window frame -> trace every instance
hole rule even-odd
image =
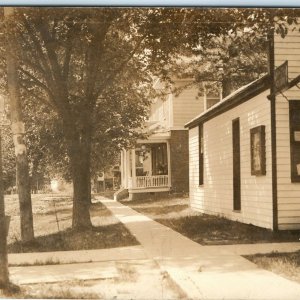
[[[265,125],[261,125],[250,129],[250,147],[251,167],[251,175],[258,176],[266,175],[266,156],[265,135]],[[254,139],[257,134],[259,141],[259,145],[258,154],[260,162],[260,169],[255,169],[255,165],[254,161],[255,157],[254,144]]]

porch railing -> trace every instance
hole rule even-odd
[[[168,185],[168,175],[157,175],[153,176],[137,176],[136,179],[136,183],[135,187],[138,188],[158,187],[167,187]]]

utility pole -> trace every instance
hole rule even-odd
[[[10,109],[11,125],[13,136],[13,140],[15,149],[18,191],[20,210],[21,234],[22,242],[28,242],[34,240],[33,222],[32,211],[31,194],[27,151],[25,143],[25,127],[22,118],[19,89],[18,71],[18,62],[16,52],[17,41],[13,33],[11,34],[7,33],[6,48],[7,74],[8,87],[10,103]],[[14,7],[4,7],[4,14],[5,20],[10,26],[9,30],[13,27],[14,15]]]
[[[8,262],[7,253],[7,230],[5,214],[4,190],[3,180],[2,159],[2,152],[1,141],[2,137],[1,134],[2,118],[2,114],[4,115],[4,111],[2,113],[2,108],[4,109],[4,101],[2,106],[0,102],[0,288],[5,288],[8,286],[9,282]]]

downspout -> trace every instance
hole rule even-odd
[[[273,218],[273,230],[276,231],[278,230],[278,206],[277,183],[277,144],[276,135],[277,137],[276,128],[276,100],[275,73],[274,75],[275,69],[275,65],[274,42],[274,29],[271,29],[268,37],[269,45],[269,64],[270,86],[270,95],[269,100],[270,98],[271,118],[271,152],[272,160],[271,158],[272,164],[272,196]]]

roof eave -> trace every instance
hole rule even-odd
[[[244,102],[245,102],[258,95],[266,90],[270,87],[270,78],[268,74],[251,84],[244,89],[230,97],[226,101],[222,102],[214,108],[202,114],[198,117],[187,123],[184,127],[190,129],[195,127],[202,123],[203,123],[215,117],[220,114],[237,106]]]

